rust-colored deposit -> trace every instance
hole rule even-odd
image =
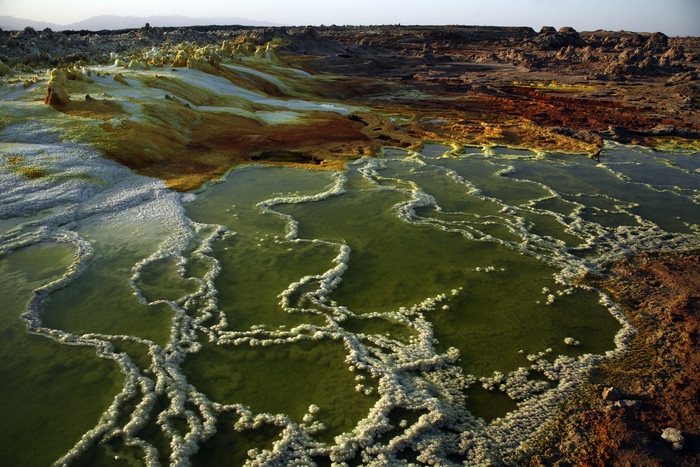
[[[183,191],[199,188],[205,182],[219,178],[235,165],[250,162],[299,166],[322,170],[341,170],[347,161],[365,155],[373,155],[384,145],[418,148],[421,140],[401,130],[388,118],[377,112],[358,111],[349,115],[330,111],[302,111],[287,122],[265,123],[254,117],[256,112],[272,112],[280,110],[267,104],[255,104],[237,96],[221,95],[176,78],[154,75],[137,78],[147,87],[153,89],[153,99],[139,103],[139,118],[132,118],[124,109],[124,103],[112,97],[96,98],[87,94],[84,99],[71,98],[66,89],[81,90],[81,80],[71,71],[63,73],[59,71],[47,89],[45,103],[68,115],[102,121],[103,137],[90,142],[104,151],[108,157],[142,174],[164,179],[171,188]],[[386,89],[387,85],[362,78],[355,80],[336,78],[297,83],[295,87],[284,92],[277,86],[252,74],[242,76],[217,65],[209,67],[212,75],[224,78],[239,87],[271,97],[286,98],[306,92],[306,99],[323,101],[328,94],[342,94],[349,99],[363,96],[370,90]],[[119,74],[114,76],[116,82],[129,87],[128,82]],[[192,106],[208,106],[206,111],[195,110]]]
[[[108,156],[144,175],[164,178],[173,189],[186,190],[197,188],[204,182],[221,176],[231,167],[241,163],[256,161],[289,165],[301,165],[316,169],[341,169],[347,160],[364,155],[371,155],[380,147],[380,143],[363,119],[356,114],[348,117],[333,113],[315,112],[306,116],[297,123],[268,125],[252,119],[221,112],[199,113],[184,107],[164,110],[168,118],[147,123],[129,122],[115,128],[106,123],[104,127],[113,136],[105,150]],[[390,138],[395,145],[407,146],[419,142],[396,134],[396,139]],[[368,114],[365,119],[376,121],[378,125],[390,125],[386,120]],[[152,114],[161,114],[154,107]],[[390,128],[385,132],[391,134],[394,130]]]
[[[639,331],[630,343],[630,349],[620,358],[601,365],[593,377],[594,383],[584,386],[579,395],[563,407],[547,435],[541,438],[543,453],[531,459],[531,465],[603,465],[694,466],[700,464],[700,304],[700,258],[697,251],[688,253],[645,254],[608,265],[598,276],[586,278],[586,282],[606,290],[624,307],[625,314]],[[660,435],[668,427],[680,430],[684,439],[682,450],[675,448]],[[611,386],[619,396],[603,400],[603,389]]]
[[[160,44],[164,52],[161,58],[135,59],[111,78],[126,90],[134,79],[153,91],[153,99],[143,106],[141,118],[128,118],[120,101],[107,95],[81,98],[92,79],[76,67],[52,71],[44,102],[70,115],[102,120],[106,138],[92,142],[110,157],[143,174],[163,178],[173,189],[190,190],[218,177],[237,164],[252,161],[327,169],[341,168],[350,158],[375,154],[381,146],[419,147],[423,140],[476,145],[495,145],[576,153],[597,157],[605,141],[693,149],[700,147],[700,86],[700,41],[690,38],[669,38],[664,35],[598,32],[581,34],[570,28],[544,28],[539,33],[527,28],[443,27],[379,27],[252,30],[235,40],[226,39],[198,48],[190,44]],[[172,73],[185,66],[279,102],[290,100],[361,107],[361,112],[305,111],[288,120],[269,122],[255,115],[281,109],[269,100],[264,104],[251,102],[242,97],[193,86]],[[202,113],[188,105],[210,107]],[[139,76],[138,69],[152,70]]]

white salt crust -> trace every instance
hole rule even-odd
[[[17,224],[0,235],[0,255],[46,240],[75,245],[75,259],[62,277],[37,289],[22,316],[28,330],[66,345],[92,346],[100,357],[116,361],[125,377],[123,388],[94,428],[88,431],[55,465],[68,465],[96,442],[120,436],[126,445],[141,448],[146,466],[159,465],[157,450],[139,437],[157,397],[165,395],[170,403],[156,421],[171,444],[170,465],[186,466],[201,443],[216,434],[216,421],[222,413],[235,413],[239,418],[234,428],[243,431],[271,423],[283,429],[271,450],[249,451],[249,465],[310,465],[314,456],[326,456],[339,465],[356,457],[371,466],[402,464],[395,456],[406,448],[413,449],[422,463],[450,466],[449,456],[460,456],[469,465],[497,464],[505,454],[517,450],[551,415],[556,405],[584,381],[589,370],[602,360],[621,354],[634,330],[613,302],[600,292],[600,301],[621,324],[614,348],[603,355],[584,355],[579,358],[551,355],[551,348],[527,357],[531,365],[480,380],[454,367],[460,352],[453,348],[442,354],[435,353],[432,325],[426,317],[429,312],[449,305],[449,299],[460,294],[458,288],[392,312],[363,314],[364,318],[384,318],[403,324],[415,333],[406,343],[378,335],[351,334],[342,327],[345,320],[357,315],[347,308],[329,301],[328,295],[341,280],[352,251],[348,245],[298,237],[299,227],[293,218],[275,211],[275,205],[312,202],[344,194],[347,177],[339,173],[332,188],[312,196],[272,198],[258,204],[260,210],[280,216],[287,221],[286,241],[323,243],[338,249],[331,268],[321,275],[301,277],[280,294],[280,307],[289,313],[313,313],[326,317],[326,326],[301,325],[289,330],[268,331],[258,327],[245,332],[229,331],[224,312],[219,311],[214,281],[222,267],[210,253],[215,240],[234,234],[222,226],[195,223],[184,216],[183,203],[194,197],[169,191],[163,182],[135,175],[117,164],[105,160],[92,148],[76,143],[58,141],[51,129],[35,124],[5,128],[2,137],[4,155],[22,155],[27,161],[50,166],[52,176],[30,181],[8,171],[0,170],[0,189],[5,194],[0,205],[0,218]],[[377,395],[377,403],[351,432],[337,436],[334,445],[321,444],[312,436],[324,428],[315,418],[319,408],[312,404],[301,425],[282,414],[255,414],[242,404],[219,404],[188,383],[180,368],[185,356],[199,350],[198,332],[219,345],[267,346],[309,340],[340,339],[345,345],[349,370],[367,372],[376,384],[376,390],[359,378],[357,390]],[[511,206],[482,194],[473,184],[450,170],[431,165],[416,152],[396,159],[418,170],[428,166],[464,186],[471,195],[502,205],[500,216],[478,219],[468,225],[417,216],[417,207],[432,206],[441,211],[435,200],[410,180],[385,187],[382,172],[391,159],[362,159],[351,165],[378,190],[399,190],[411,198],[394,206],[394,213],[403,221],[456,232],[473,241],[496,242],[557,267],[557,282],[570,291],[579,287],[570,281],[606,261],[650,249],[698,248],[700,241],[695,235],[670,235],[654,224],[637,216],[639,226],[608,229],[581,219],[582,203],[569,216],[535,209],[536,199],[524,206]],[[133,224],[153,227],[162,237],[142,240],[151,244],[153,253],[133,265],[130,286],[142,304],[166,303],[173,311],[169,341],[164,346],[135,336],[115,336],[148,346],[151,368],[140,370],[126,354],[116,353],[110,341],[116,337],[97,334],[74,334],[42,326],[39,310],[51,292],[67,286],[82,274],[98,247],[85,233]],[[142,269],[151,263],[169,258],[174,259],[183,278],[186,264],[195,259],[209,268],[202,278],[194,278],[198,289],[176,300],[148,300],[137,285]],[[517,410],[488,423],[464,410],[462,389],[474,384],[504,392],[519,404]],[[562,240],[532,234],[521,211],[545,212],[567,226],[567,232],[585,241],[577,250],[591,249],[594,253],[583,259],[574,255]],[[423,411],[418,420],[384,444],[377,438],[392,428],[388,415],[396,407]],[[504,224],[521,242],[504,241],[480,231],[480,225],[490,222]],[[514,174],[515,167],[498,168],[505,158],[484,147],[498,177]],[[298,289],[313,286],[304,296],[308,305],[299,309],[291,298]],[[172,420],[185,418],[189,432],[180,434]],[[527,379],[529,369],[543,374],[550,383]],[[119,426],[119,416],[126,407],[133,407],[127,422]],[[539,200],[561,197],[544,184],[538,184],[548,195]],[[493,265],[477,266],[478,272],[499,273]],[[37,137],[19,140],[14,136],[28,130]],[[556,300],[555,294],[543,291],[544,302]],[[230,84],[207,81],[218,91]],[[368,340],[378,349],[370,351],[360,338]],[[546,158],[541,152],[531,158]]]

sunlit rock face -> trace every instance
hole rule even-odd
[[[187,42],[139,47],[109,56],[109,63],[71,63],[49,71],[15,68],[3,73],[0,107],[0,286],[8,299],[1,352],[7,362],[0,402],[13,419],[2,451],[16,464],[41,447],[36,463],[101,465],[121,461],[151,465],[206,465],[223,461],[261,465],[364,463],[372,465],[518,463],[528,451],[527,442],[599,362],[623,354],[634,328],[606,295],[576,280],[607,261],[654,249],[698,248],[697,159],[692,123],[669,119],[669,127],[629,105],[581,97],[600,89],[590,84],[506,79],[495,87],[446,76],[448,43],[406,43],[408,56],[437,65],[393,82],[318,72],[363,63],[362,50],[343,47],[311,29],[295,37],[274,37],[273,32],[197,45]],[[20,391],[28,393],[28,410],[54,415],[71,430],[49,422],[32,437],[35,419],[15,407]],[[661,153],[611,140],[649,142],[675,148]],[[565,29],[540,33],[570,37],[573,47],[586,36]],[[386,60],[404,60],[391,51],[393,35],[372,38],[388,48]],[[535,32],[511,29],[497,34],[512,41]],[[573,60],[579,54],[567,49],[560,59]],[[56,387],[53,393],[45,391],[47,374]],[[56,351],[58,364],[45,357]]]

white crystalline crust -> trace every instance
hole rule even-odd
[[[300,237],[296,220],[275,210],[279,204],[308,203],[344,194],[347,177],[340,173],[330,189],[312,196],[271,198],[258,204],[261,211],[284,217],[287,227],[286,242],[322,243],[338,250],[332,267],[323,274],[301,277],[279,295],[281,308],[290,313],[313,313],[327,318],[324,327],[305,324],[289,330],[269,331],[257,327],[245,332],[229,331],[225,315],[219,309],[214,281],[221,269],[218,259],[210,255],[214,241],[234,233],[221,226],[195,223],[184,215],[183,203],[194,197],[169,191],[163,182],[135,175],[121,166],[103,159],[94,149],[77,143],[58,141],[50,128],[23,125],[4,129],[2,147],[4,156],[18,155],[51,165],[52,176],[29,181],[12,172],[0,171],[0,219],[14,219],[16,224],[0,236],[0,254],[47,240],[75,245],[75,259],[62,278],[36,289],[22,317],[29,331],[68,345],[92,346],[100,357],[115,360],[125,377],[124,387],[101,418],[56,465],[68,465],[95,442],[121,436],[127,445],[141,448],[146,465],[159,465],[157,449],[139,437],[158,396],[166,396],[170,406],[156,420],[170,442],[170,465],[187,465],[201,443],[215,434],[217,417],[226,412],[239,415],[235,428],[242,431],[273,423],[283,431],[271,450],[251,450],[249,465],[310,465],[314,456],[325,455],[339,465],[355,457],[370,465],[390,465],[401,462],[395,456],[407,447],[417,452],[419,461],[435,465],[449,464],[448,455],[459,454],[469,465],[497,463],[505,453],[518,449],[552,413],[554,407],[585,379],[588,371],[602,359],[618,355],[634,330],[614,303],[602,293],[600,299],[621,324],[614,349],[603,355],[551,358],[551,349],[527,357],[532,365],[478,380],[484,388],[501,390],[518,403],[517,410],[488,424],[463,409],[464,397],[460,390],[478,381],[454,367],[460,352],[452,347],[442,355],[435,351],[432,325],[425,315],[432,310],[449,309],[449,300],[462,292],[457,288],[394,312],[362,315],[392,319],[416,332],[407,343],[379,335],[355,335],[344,330],[343,321],[356,315],[350,309],[329,301],[328,295],[342,279],[352,252],[348,245]],[[314,418],[320,409],[312,404],[300,425],[282,414],[257,414],[240,404],[222,404],[211,400],[187,381],[180,368],[186,355],[199,349],[198,332],[221,345],[267,346],[304,340],[341,339],[347,351],[347,363],[351,371],[365,370],[377,383],[378,401],[354,430],[336,437],[334,446],[318,442],[313,435],[325,428]],[[133,266],[130,285],[142,304],[164,303],[173,310],[169,341],[164,345],[126,334],[120,338],[147,345],[152,364],[146,374],[125,355],[116,352],[104,334],[74,334],[42,326],[39,309],[51,292],[67,286],[82,274],[97,248],[87,233],[132,224],[159,234],[141,240],[152,243],[152,253]],[[503,205],[498,219],[523,241],[508,242],[479,231],[483,218],[469,226],[418,216],[419,207],[438,207],[435,199],[409,180],[388,187],[377,182],[394,180],[381,175],[389,159],[361,159],[352,166],[379,190],[403,190],[410,199],[393,207],[397,217],[407,223],[428,225],[478,241],[499,243],[559,268],[557,281],[569,291],[582,286],[571,284],[571,279],[596,268],[602,261],[618,258],[642,249],[698,247],[698,237],[678,235],[670,239],[660,227],[638,216],[639,227],[611,231],[580,217],[581,204],[567,222],[561,214],[549,212],[585,242],[579,249],[594,248],[597,254],[586,259],[574,255],[563,241],[531,233],[522,212],[534,209],[535,199],[526,206],[512,206],[482,194],[477,187],[447,168],[440,173],[466,188],[471,195]],[[194,292],[175,300],[148,300],[137,284],[144,267],[163,259],[174,259],[183,278],[186,264],[194,259],[209,266]],[[418,420],[383,445],[376,440],[391,428],[389,413],[396,407],[423,411]],[[399,158],[417,170],[427,165],[418,152]],[[217,92],[231,92],[230,83],[208,77],[205,84]],[[119,425],[120,414],[129,401],[137,401],[125,424]],[[299,290],[307,288],[305,306],[300,309],[291,297]],[[552,384],[527,379],[528,369],[542,373]],[[175,427],[172,420],[185,418],[189,431],[183,435]],[[499,273],[496,267],[486,264],[475,269],[479,272]],[[370,340],[381,352],[369,352],[360,338]],[[542,291],[545,303],[552,303],[557,297],[547,289]],[[561,197],[556,191],[539,184],[548,195],[544,199]],[[506,177],[516,170],[508,165],[496,173]],[[358,391],[373,393],[360,377]],[[35,136],[19,140],[15,135],[29,132]],[[305,107],[288,100],[289,109]],[[196,79],[198,72],[181,70]],[[575,338],[567,338],[566,344],[576,345]]]

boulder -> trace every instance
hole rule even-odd
[[[605,387],[602,392],[602,396],[603,400],[610,401],[617,401],[621,398],[620,397],[619,393],[616,388],[611,386],[612,387]]]
[[[682,450],[684,446],[684,438],[680,430],[676,428],[672,427],[667,427],[662,431],[661,437],[666,441],[672,445],[672,449],[676,451]]]

